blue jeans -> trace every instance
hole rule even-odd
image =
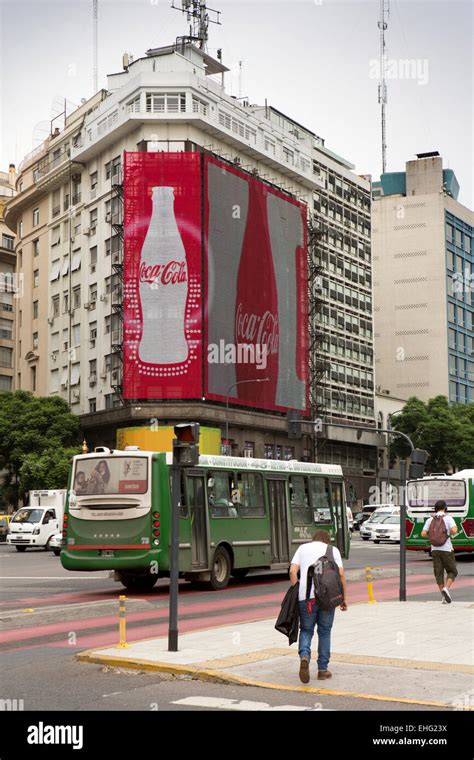
[[[330,658],[330,636],[335,614],[335,608],[330,610],[321,610],[315,602],[311,613],[307,611],[306,601],[299,601],[300,624],[299,643],[299,656],[311,658],[311,644],[316,624],[317,624],[318,642],[318,670],[323,671],[327,670]]]

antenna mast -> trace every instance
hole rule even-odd
[[[181,8],[175,6],[173,1],[171,7],[186,14],[189,25],[189,35],[182,37],[177,37],[176,43],[183,45],[187,42],[197,42],[200,50],[207,51],[208,31],[209,23],[221,24],[219,11],[207,8],[205,0],[182,0],[181,4]],[[209,13],[215,14],[215,18],[210,17]]]
[[[386,138],[386,116],[385,109],[387,102],[386,69],[386,56],[385,33],[388,26],[389,10],[389,0],[380,0],[380,19],[378,23],[378,27],[380,31],[380,79],[378,89],[378,101],[381,106],[382,145],[382,173],[386,173],[386,153],[387,149]]]
[[[93,0],[93,94],[95,95],[98,90],[98,0]]]

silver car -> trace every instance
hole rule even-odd
[[[54,534],[52,538],[50,539],[49,544],[49,549],[53,552],[55,556],[59,556],[61,551],[62,543],[62,532],[57,532],[59,533]]]

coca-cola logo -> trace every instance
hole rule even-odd
[[[168,285],[173,285],[187,281],[187,268],[185,262],[171,261],[164,265],[162,264],[149,265],[142,260],[139,270],[139,282],[144,283]]]
[[[266,345],[269,354],[277,354],[279,341],[278,322],[278,317],[267,310],[261,315],[243,311],[242,303],[239,303],[236,311],[235,328],[236,341],[238,344],[243,343],[252,343],[256,345],[262,346]]]

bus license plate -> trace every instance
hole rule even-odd
[[[104,557],[114,557],[115,555],[115,551],[113,550],[101,550],[101,556]]]

